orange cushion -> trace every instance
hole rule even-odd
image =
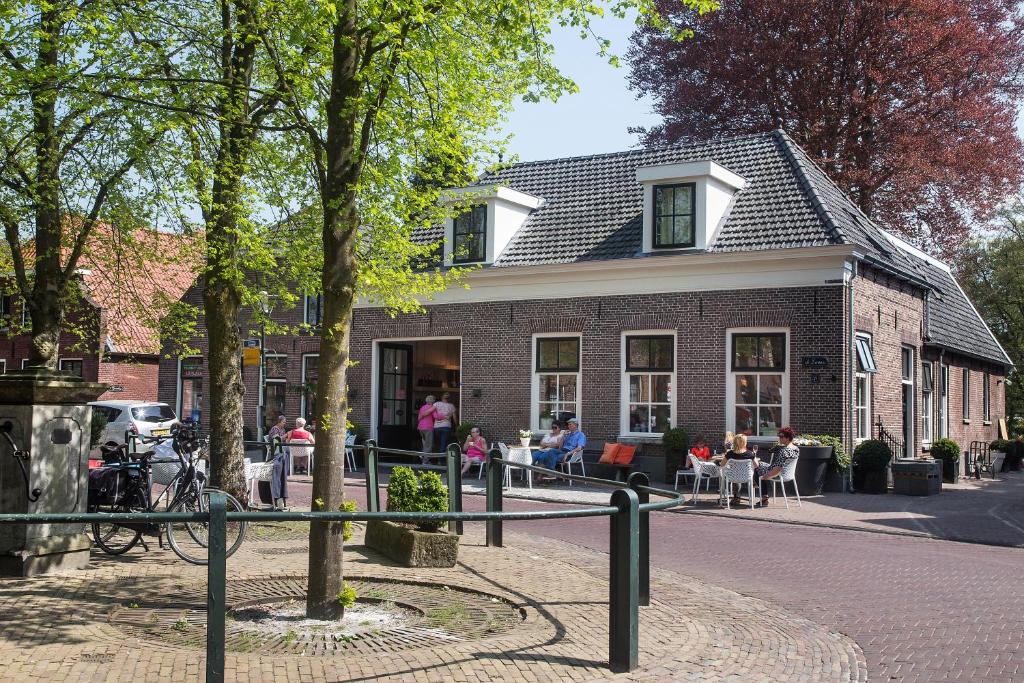
[[[598,462],[600,464],[611,464],[615,463],[617,454],[620,447],[620,445],[615,443],[605,443],[604,445],[602,454]]]
[[[638,446],[620,444],[615,455],[614,463],[624,465],[631,463],[635,455]]]

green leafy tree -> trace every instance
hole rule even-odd
[[[152,75],[159,71],[160,56],[152,45],[165,39],[165,29],[152,19],[150,3],[111,0],[31,2],[16,0],[0,4],[0,219],[8,249],[5,257],[13,274],[13,290],[25,304],[31,324],[30,366],[56,369],[62,320],[69,300],[77,297],[79,263],[95,240],[116,244],[120,236],[131,235],[148,216],[160,194],[152,185],[140,181],[154,147],[168,130],[168,122],[134,103],[148,98]]]
[[[495,147],[491,133],[517,98],[555,98],[576,88],[552,63],[551,26],[555,22],[577,27],[588,36],[591,16],[609,11],[619,15],[636,8],[643,20],[658,22],[656,4],[650,0],[598,3],[576,0],[465,0],[457,3],[438,0],[343,0],[329,5],[295,0],[286,11],[305,28],[299,41],[273,26],[261,36],[285,89],[283,97],[306,149],[322,220],[324,310],[316,403],[319,409],[313,495],[334,508],[343,495],[343,465],[351,315],[357,297],[396,312],[412,310],[452,281],[452,272],[414,270],[411,265],[429,257],[433,248],[410,239],[413,228],[435,222],[455,208],[440,201],[435,187],[408,183],[426,160],[464,158],[471,165],[480,163]],[[342,613],[335,599],[343,580],[340,524],[311,523],[307,614],[322,618]],[[708,0],[685,0],[685,5],[709,10],[716,4]]]

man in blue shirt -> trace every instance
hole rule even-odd
[[[577,418],[570,418],[567,423],[567,431],[564,437],[561,448],[542,451],[537,452],[534,457],[534,464],[553,470],[559,462],[565,461],[583,450],[586,445],[586,436],[579,428]]]

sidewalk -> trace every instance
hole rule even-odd
[[[762,602],[669,571],[652,571],[652,606],[640,609],[640,669],[628,675],[614,675],[604,666],[608,653],[608,556],[556,541],[507,532],[505,549],[483,548],[480,529],[472,529],[464,536],[459,565],[449,570],[406,569],[394,566],[360,545],[360,532],[345,551],[346,579],[364,587],[378,576],[423,593],[425,582],[444,585],[452,605],[445,614],[463,614],[470,625],[485,605],[510,605],[522,615],[506,622],[439,638],[436,630],[381,635],[392,639],[375,651],[372,642],[328,642],[300,648],[286,635],[273,640],[238,634],[239,623],[229,620],[226,678],[233,681],[327,681],[350,680],[436,681],[596,681],[600,680],[691,681],[781,680],[792,681],[866,681],[863,653],[852,640]],[[180,563],[170,552],[155,550],[134,550],[119,559],[94,553],[89,569],[27,580],[0,579],[0,681],[200,680],[205,667],[205,569]],[[275,595],[301,597],[307,561],[306,544],[298,530],[261,530],[229,562],[229,604]]]

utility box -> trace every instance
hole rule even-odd
[[[942,460],[933,460],[900,459],[892,462],[893,494],[925,496],[934,495],[941,492],[942,480]]]
[[[91,409],[86,402],[94,400],[105,390],[103,385],[43,369],[29,369],[0,376],[0,513],[13,514],[53,513],[78,513],[86,511],[88,488],[88,460],[90,447]],[[91,540],[84,524],[52,524],[12,525],[0,525],[0,576],[28,576],[63,569],[84,567],[88,562]]]

